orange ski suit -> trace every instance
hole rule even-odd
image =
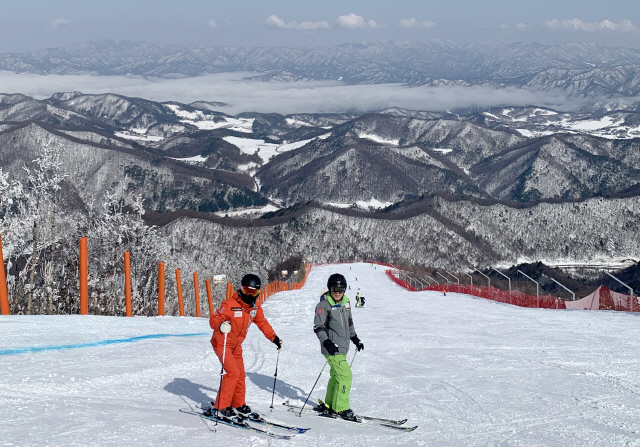
[[[221,386],[214,405],[215,409],[223,409],[230,406],[236,408],[246,404],[245,399],[246,388],[245,383],[246,377],[242,354],[242,343],[246,337],[249,326],[254,322],[268,340],[273,341],[276,335],[266,318],[259,304],[251,306],[242,301],[237,292],[230,298],[225,300],[210,318],[210,327],[214,330],[211,342],[214,351],[222,363],[222,357],[224,345],[224,334],[220,332],[219,327],[224,321],[229,321],[231,325],[231,331],[227,334],[226,349],[223,368],[226,373],[222,377]]]

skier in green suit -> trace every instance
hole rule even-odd
[[[327,284],[328,291],[322,295],[315,311],[314,330],[321,344],[321,352],[326,358],[330,366],[330,378],[327,389],[324,405],[320,410],[336,414],[341,418],[355,420],[356,416],[350,408],[349,396],[352,380],[352,373],[346,357],[349,349],[349,341],[353,342],[358,351],[364,350],[364,346],[357,336],[354,328],[349,300],[344,294],[347,288],[346,278],[340,274],[332,274],[329,278]]]

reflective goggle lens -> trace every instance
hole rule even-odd
[[[331,292],[339,293],[343,293],[347,290],[346,289],[345,287],[337,286],[332,286],[330,289]]]
[[[243,286],[242,289],[242,293],[246,295],[254,296],[254,297],[258,295],[260,291],[260,289],[258,288],[254,288],[246,286]]]

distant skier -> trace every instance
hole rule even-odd
[[[365,303],[365,299],[364,295],[360,297],[360,301],[361,303],[360,307],[364,307]]]
[[[443,288],[443,293],[445,297],[447,292],[446,288]]]
[[[361,307],[361,301],[359,292],[358,291],[355,298],[356,300],[356,307]]]
[[[242,278],[241,287],[231,298],[225,300],[210,318],[210,326],[214,331],[211,341],[214,351],[222,363],[225,373],[222,378],[221,385],[214,403],[214,408],[220,416],[231,418],[237,415],[255,418],[259,416],[246,404],[245,397],[246,390],[245,383],[246,377],[242,354],[242,344],[247,334],[248,329],[251,323],[255,323],[265,336],[281,350],[283,344],[268,322],[261,307],[256,302],[261,286],[261,280],[257,275],[247,274]],[[223,363],[223,352],[226,333],[226,348]]]
[[[344,294],[347,288],[347,283],[344,276],[336,273],[330,276],[327,283],[329,291],[321,296],[315,311],[314,330],[321,344],[321,352],[326,358],[330,366],[330,378],[327,388],[323,411],[337,413],[339,417],[356,421],[356,416],[350,408],[349,397],[352,380],[352,371],[346,358],[349,348],[349,339],[353,343],[358,351],[364,350],[364,346],[357,336],[353,323],[349,300]]]

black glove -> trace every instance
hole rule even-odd
[[[351,336],[351,340],[356,347],[356,348],[358,352],[364,349],[364,345],[363,344],[355,334],[352,338]]]
[[[333,356],[334,355],[338,352],[338,349],[336,345],[329,339],[328,339],[323,342],[324,349],[325,348],[329,355]]]
[[[272,343],[274,343],[277,347],[279,351],[282,348],[283,344],[282,339],[281,341],[277,335],[273,340]]]

